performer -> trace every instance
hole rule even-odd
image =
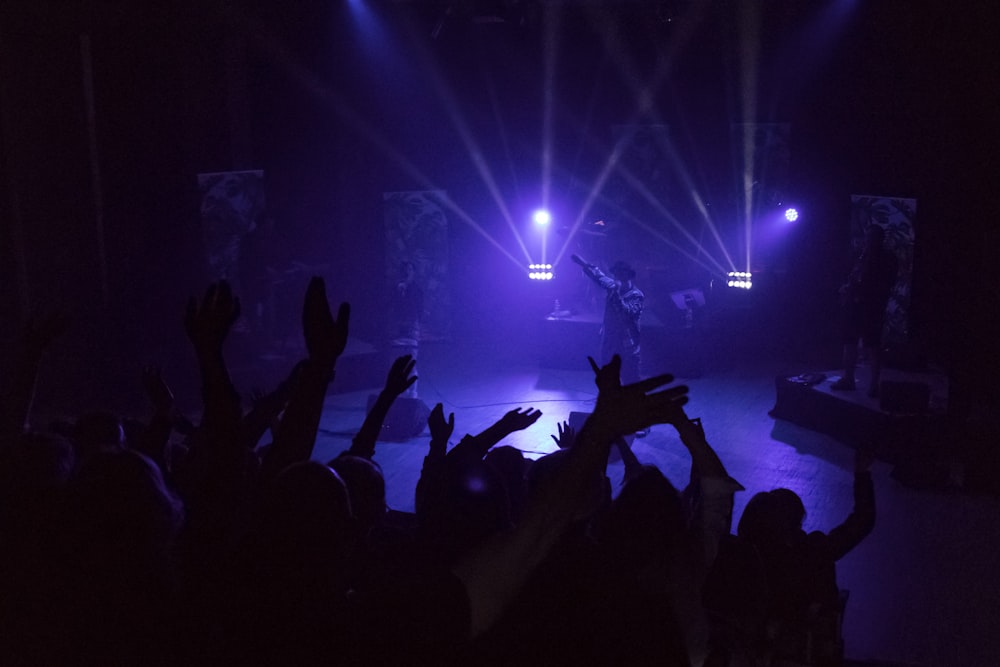
[[[630,384],[640,379],[640,317],[643,307],[644,294],[633,283],[636,273],[628,263],[619,260],[611,267],[609,276],[602,272],[596,265],[589,263],[577,255],[572,255],[572,259],[583,268],[584,273],[604,289],[607,295],[602,330],[601,363],[607,363],[614,354],[619,354],[622,360],[621,380],[623,384]]]
[[[868,356],[871,372],[868,395],[875,398],[878,394],[881,364],[881,339],[885,313],[891,291],[897,277],[898,263],[893,252],[884,247],[885,232],[880,225],[872,223],[867,227],[864,250],[854,265],[847,281],[840,290],[844,312],[844,333],[843,344],[844,375],[830,387],[835,390],[854,390],[856,386],[855,369],[858,359],[858,342],[860,338]]]

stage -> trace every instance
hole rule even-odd
[[[889,368],[882,371],[878,397],[868,396],[868,368],[857,369],[857,389],[850,391],[834,390],[831,386],[842,376],[839,370],[793,375],[780,375],[775,379],[776,402],[769,415],[830,436],[851,447],[872,447],[881,460],[894,463],[904,462],[926,449],[927,443],[945,438],[949,385],[947,376],[942,373],[926,372],[910,372]]]

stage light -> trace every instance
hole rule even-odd
[[[529,270],[528,277],[532,280],[552,280],[554,275],[552,271],[552,264],[547,264],[539,263],[537,264],[529,264],[528,268]]]
[[[752,289],[752,276],[751,272],[736,272],[729,272],[727,276],[727,286],[729,287],[741,289]]]
[[[551,216],[549,212],[543,209],[539,209],[534,212],[533,216],[533,220],[535,224],[541,226],[545,226],[549,224],[551,220]]]
[[[792,222],[796,221],[798,219],[799,215],[798,211],[794,208],[788,208],[785,212],[784,216],[787,221]]]

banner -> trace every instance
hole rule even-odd
[[[384,192],[383,198],[386,250],[385,278],[390,301],[390,338],[404,345],[416,344],[420,341],[447,339],[450,331],[452,306],[448,280],[449,268],[448,222],[443,201],[446,195],[440,191]]]
[[[230,282],[236,294],[240,294],[240,247],[244,237],[256,228],[258,219],[264,208],[264,191],[263,170],[227,172],[197,174],[198,184],[201,195],[201,214],[203,235],[209,270],[209,281],[225,280]]]

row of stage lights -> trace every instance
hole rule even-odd
[[[553,280],[552,264],[531,264],[528,266],[529,270],[528,277],[533,280]]]
[[[744,289],[752,289],[752,274],[749,272],[729,272],[727,278],[728,276],[727,286],[730,287]]]

